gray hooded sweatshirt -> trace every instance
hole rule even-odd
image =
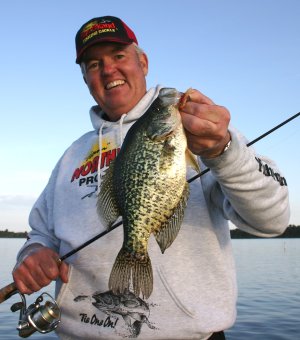
[[[286,182],[273,162],[256,154],[252,147],[247,147],[245,138],[234,129],[230,128],[232,141],[228,150],[220,156],[210,160],[198,158],[201,171],[208,167],[211,171],[190,183],[190,194],[181,229],[173,244],[162,255],[154,237],[150,237],[148,249],[153,269],[153,292],[147,300],[136,296],[130,291],[123,294],[113,294],[108,288],[109,275],[123,240],[123,227],[117,228],[66,260],[70,264],[69,281],[66,285],[57,280],[56,297],[62,313],[62,319],[57,332],[62,339],[119,339],[131,337],[143,339],[206,339],[214,332],[227,329],[233,325],[236,317],[237,283],[228,220],[242,230],[258,236],[269,237],[280,235],[288,225],[289,217],[288,192]],[[146,111],[158,94],[160,86],[149,90],[138,104],[117,122],[106,121],[99,107],[93,107],[90,112],[94,130],[87,133],[73,143],[65,152],[54,169],[46,187],[32,209],[30,216],[30,238],[21,250],[34,243],[39,243],[55,250],[62,256],[104,230],[96,211],[97,192],[101,183],[101,177],[120,149],[123,139],[131,125]],[[187,175],[188,179],[197,174],[189,167]],[[103,154],[99,163],[99,144]]]

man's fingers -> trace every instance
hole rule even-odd
[[[230,113],[225,107],[217,105],[210,99],[197,90],[188,90],[183,98],[181,107],[179,105],[183,125],[186,131],[188,146],[192,152],[198,155],[209,158],[217,156],[222,153],[222,151],[230,138],[228,131],[228,127],[230,120]]]
[[[190,102],[194,102],[199,104],[214,105],[214,102],[208,97],[203,94],[200,91],[193,89],[187,91],[187,98],[186,103]],[[183,112],[184,110],[184,105],[183,107]]]
[[[213,136],[218,139],[219,138],[219,134],[224,132],[219,129],[223,126],[227,128],[230,118],[230,116],[224,108],[220,106],[212,106],[204,108],[199,108],[199,104],[189,103],[188,111],[182,114],[182,122],[185,129],[190,133],[196,136],[206,137]]]
[[[68,282],[68,278],[69,266],[66,262],[61,262],[60,268],[59,269],[60,273],[60,277],[63,282],[66,283]]]
[[[186,114],[182,115],[182,122],[185,129],[190,133],[196,136],[201,135],[202,137],[207,136],[208,136],[214,133],[214,131],[216,128],[214,123],[208,120],[204,119],[195,119],[195,116],[194,116],[190,114]]]
[[[17,287],[21,293],[28,294],[32,293],[39,290],[43,287],[47,286],[51,281],[56,279],[60,276],[63,282],[67,282],[68,276],[68,266],[66,263],[62,263],[59,260],[58,254],[49,248],[45,247],[37,250],[31,253],[29,253],[25,256],[22,261],[15,266],[13,273],[13,277]]]
[[[21,266],[18,271],[18,274],[13,275],[15,283],[19,291],[24,294],[30,294],[41,289],[42,288],[35,279],[32,275],[30,271],[30,274],[25,267],[24,269],[25,266]]]
[[[23,282],[24,281],[19,280],[15,280],[15,284],[19,292],[23,294],[27,294],[29,295],[36,291],[38,291],[33,289],[32,289],[27,286],[28,285]]]
[[[186,113],[187,114],[203,119],[206,119],[212,122],[216,123],[223,117],[226,112],[227,115],[227,109],[222,106],[216,105],[201,104],[194,102],[189,101],[191,102],[187,102],[181,112],[183,117]]]

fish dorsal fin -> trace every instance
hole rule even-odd
[[[185,155],[186,157],[186,161],[188,165],[192,167],[195,171],[199,173],[201,172],[200,167],[198,163],[197,158],[189,149],[186,149]]]
[[[105,174],[102,181],[101,186],[100,193],[98,194],[97,207],[97,211],[101,221],[107,228],[110,228],[120,215],[113,187],[113,180],[114,160],[110,165]]]
[[[184,215],[184,211],[187,204],[189,193],[189,186],[187,182],[183,191],[182,196],[170,219],[167,220],[161,227],[159,231],[153,232],[157,242],[159,245],[162,253],[164,253],[167,248],[171,245],[177,236],[178,232],[179,232]]]

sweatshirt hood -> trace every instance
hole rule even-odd
[[[93,106],[90,110],[90,116],[92,124],[94,128],[98,135],[99,153],[99,157],[97,172],[97,192],[99,192],[103,174],[103,169],[101,168],[103,151],[102,147],[103,137],[109,130],[119,128],[119,140],[116,144],[122,145],[124,136],[130,127],[130,123],[132,123],[145,113],[146,111],[158,95],[160,90],[161,86],[157,86],[154,88],[149,89],[146,93],[133,109],[127,113],[123,113],[118,121],[111,122],[106,119],[106,115],[99,105]]]
[[[125,113],[126,116],[124,117],[123,122],[124,124],[129,123],[133,121],[138,119],[149,107],[154,100],[158,95],[159,91],[162,86],[158,85],[156,87],[150,88],[134,108],[127,113]],[[93,128],[98,131],[104,122],[107,123],[114,124],[118,122],[111,122],[105,119],[105,113],[99,105],[94,105],[90,110],[90,117],[92,124]]]

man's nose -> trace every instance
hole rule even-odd
[[[102,74],[105,75],[113,73],[115,70],[115,63],[111,61],[104,61],[102,65]]]

